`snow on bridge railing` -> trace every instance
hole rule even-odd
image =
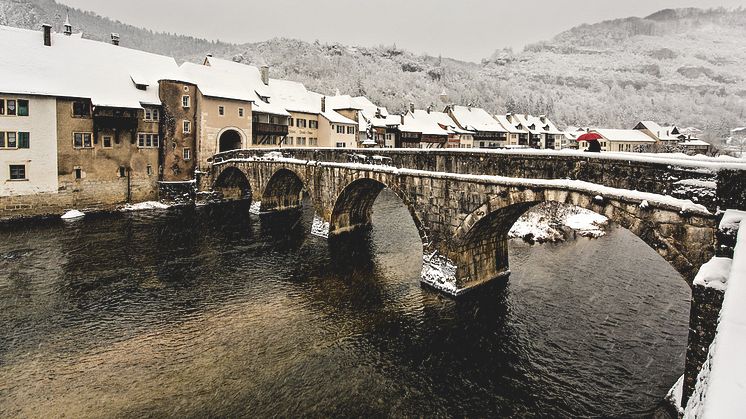
[[[308,153],[371,154],[384,155],[409,154],[438,155],[458,154],[471,155],[492,155],[541,158],[550,157],[557,157],[614,161],[618,161],[669,165],[683,168],[700,169],[705,169],[713,171],[728,170],[741,170],[746,171],[746,159],[727,156],[712,157],[701,155],[690,156],[682,153],[635,153],[613,152],[590,153],[576,150],[499,149],[431,149],[395,148],[295,148],[252,148],[228,151],[216,154],[214,158],[220,157],[224,159],[229,155],[233,154],[241,158],[266,152],[277,151],[285,154],[302,153]]]
[[[728,276],[725,284],[714,284],[718,287],[725,287],[725,295],[718,324],[716,337],[710,348],[708,359],[698,377],[695,391],[689,401],[684,414],[684,418],[712,418],[723,419],[743,417],[746,410],[746,358],[743,351],[746,346],[746,228],[739,228],[738,237],[733,259],[730,264],[718,264],[723,267],[729,266],[730,273],[714,272],[713,274]],[[741,227],[746,226],[746,212],[740,221]]]
[[[284,156],[280,152],[266,150],[261,156],[255,153],[248,157],[240,158],[240,153],[224,155],[225,159],[213,164],[224,164],[236,162],[274,162],[290,164],[312,165],[320,167],[341,168],[353,170],[371,171],[396,175],[443,179],[468,182],[496,184],[513,187],[546,188],[579,192],[595,196],[594,200],[602,204],[607,199],[618,199],[639,205],[643,209],[650,210],[654,208],[675,210],[687,215],[694,215],[711,218],[712,214],[706,207],[688,200],[660,194],[610,187],[580,180],[562,179],[543,179],[508,177],[503,176],[463,174],[400,168],[383,164],[373,163],[340,163],[298,159]]]

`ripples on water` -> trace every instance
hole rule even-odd
[[[77,222],[50,221],[0,227],[0,416],[291,416],[304,415],[382,416],[520,416],[649,415],[683,370],[686,341],[689,289],[677,273],[653,251],[626,230],[615,229],[599,240],[580,239],[568,244],[530,246],[514,240],[510,249],[512,275],[507,286],[482,290],[467,300],[453,301],[419,286],[422,245],[407,211],[394,195],[384,191],[374,207],[374,227],[370,232],[328,241],[309,235],[312,211],[257,217],[248,213],[248,206],[236,205],[89,217]]]

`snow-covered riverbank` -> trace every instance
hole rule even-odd
[[[564,241],[570,229],[579,236],[596,238],[604,235],[609,222],[607,218],[592,211],[577,207],[570,207],[555,203],[545,203],[531,210],[518,219],[509,233],[509,238],[521,238],[530,242],[557,242]]]

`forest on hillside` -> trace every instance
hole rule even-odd
[[[340,93],[366,96],[392,111],[402,111],[412,102],[419,108],[445,106],[439,97],[445,90],[450,102],[483,107],[494,113],[515,112],[550,115],[559,125],[596,126],[631,128],[637,121],[647,119],[683,127],[695,126],[706,131],[706,139],[716,140],[726,135],[731,128],[746,125],[746,83],[742,69],[746,67],[746,11],[742,9],[678,9],[661,11],[645,18],[627,18],[580,26],[560,34],[551,40],[528,46],[524,51],[498,50],[490,57],[476,63],[412,53],[393,46],[363,47],[284,39],[237,45],[141,29],[88,12],[69,10],[72,25],[87,37],[107,41],[111,32],[119,32],[124,46],[175,56],[178,61],[201,61],[207,53],[245,63],[270,65],[272,77],[303,82],[310,89],[326,94]],[[0,24],[37,29],[42,21],[54,22],[59,29],[69,8],[50,0],[0,0]]]

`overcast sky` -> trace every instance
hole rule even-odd
[[[509,47],[519,49],[528,43],[548,39],[556,34],[579,24],[630,16],[645,16],[663,8],[686,7],[731,7],[746,6],[746,0],[519,0],[315,0],[119,0],[61,0],[62,3],[135,25],[157,30],[240,43],[261,41],[276,37],[298,38],[308,41],[336,42],[365,46],[394,44],[409,51],[476,61],[489,56],[496,48]]]

